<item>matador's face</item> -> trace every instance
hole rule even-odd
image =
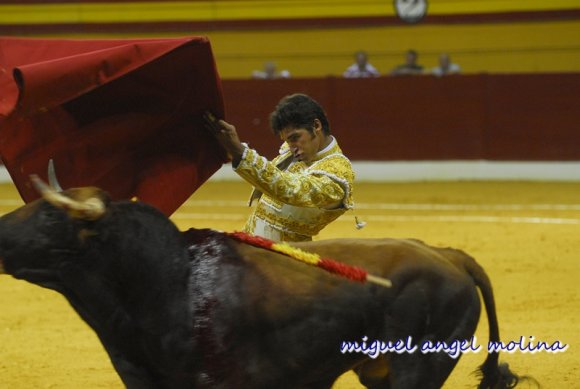
[[[326,136],[324,135],[319,121],[315,119],[314,131],[312,132],[305,128],[285,128],[279,133],[282,140],[287,142],[294,156],[295,160],[304,162],[308,164],[313,161],[317,153],[324,148],[326,141]]]

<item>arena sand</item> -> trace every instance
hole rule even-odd
[[[433,245],[458,247],[475,257],[491,277],[495,293],[502,340],[506,342],[534,335],[535,341],[560,342],[569,346],[565,352],[503,353],[499,359],[507,362],[516,373],[533,375],[546,388],[580,388],[580,361],[578,324],[580,315],[580,183],[502,182],[427,182],[421,183],[358,184],[355,193],[358,209],[348,213],[321,233],[320,239],[352,236],[373,237],[417,238]],[[5,276],[0,276],[0,388],[18,389],[41,388],[123,388],[96,336],[57,293]],[[181,229],[207,227],[229,231],[240,229],[250,210],[244,206],[249,186],[240,182],[210,182],[199,190],[172,218]],[[443,388],[469,388],[478,384],[473,372],[486,356],[484,351],[464,355]],[[22,204],[12,185],[5,184],[0,187],[0,212],[5,213]],[[353,373],[340,377],[333,389],[361,388]],[[487,345],[487,319],[483,313],[476,335],[483,348]],[[366,229],[354,230],[354,214],[368,222]]]

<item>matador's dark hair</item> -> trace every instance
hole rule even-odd
[[[304,128],[313,133],[314,131],[314,120],[318,119],[322,126],[322,130],[325,135],[330,135],[330,127],[328,119],[323,109],[319,103],[310,97],[304,94],[293,94],[285,97],[280,100],[275,109],[270,115],[270,125],[275,134],[279,134],[284,128]]]

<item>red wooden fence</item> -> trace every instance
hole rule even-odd
[[[280,98],[287,94],[299,92],[309,94],[323,105],[330,119],[332,131],[337,137],[346,154],[353,160],[476,160],[533,161],[580,161],[580,73],[568,74],[491,74],[450,76],[441,78],[432,76],[384,77],[373,79],[348,79],[336,78],[269,80],[223,80],[223,87],[228,121],[236,125],[242,139],[268,157],[274,156],[281,142],[269,130],[268,116]]]

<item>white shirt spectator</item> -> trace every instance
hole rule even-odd
[[[342,75],[346,78],[365,78],[376,77],[380,76],[380,74],[375,67],[368,63],[368,57],[366,52],[362,51],[355,52],[355,63],[348,67]]]
[[[439,65],[431,70],[432,75],[441,76],[461,73],[461,69],[459,65],[451,62],[449,55],[444,53],[439,56]]]
[[[291,73],[287,70],[282,70],[278,72],[276,68],[276,63],[269,61],[264,64],[264,70],[254,70],[252,73],[252,78],[257,79],[278,79],[282,78],[284,79],[291,78]]]
[[[347,68],[347,70],[342,74],[346,78],[363,78],[378,77],[380,74],[376,68],[370,64],[366,63],[362,69],[355,63]]]

